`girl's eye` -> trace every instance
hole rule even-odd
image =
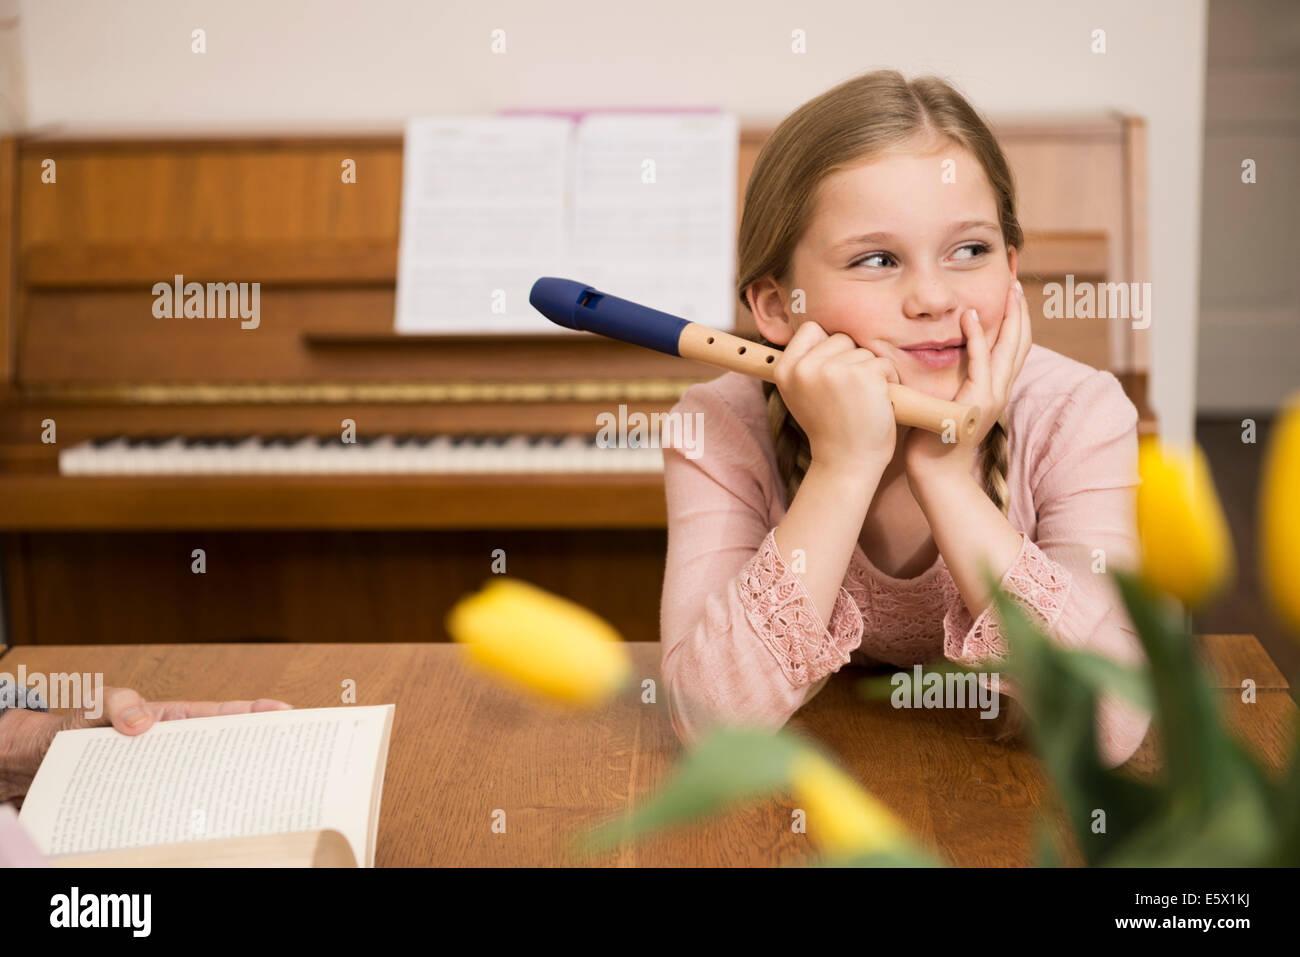
[[[973,242],[960,246],[958,251],[965,250],[972,250],[972,255],[964,258],[973,259],[988,253],[991,247],[987,243]],[[850,265],[854,267],[865,264],[871,259],[885,259],[895,263],[894,257],[887,253],[880,252],[868,254],[857,260]]]
[[[867,260],[881,258],[892,260],[893,258],[890,254],[884,253],[873,253],[865,256],[851,264],[853,266],[861,265],[867,262]]]
[[[990,249],[989,245],[984,243],[977,242],[964,245],[958,251],[965,249],[969,249],[973,250],[972,256],[967,258],[973,258],[987,253]]]

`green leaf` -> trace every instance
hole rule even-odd
[[[1095,724],[1097,693],[1090,682],[1078,680],[1080,661],[1042,635],[1015,601],[990,576],[989,585],[1008,647],[1007,670],[1016,682],[1025,708],[1029,736],[1051,779],[1087,864],[1096,865],[1161,808],[1161,789],[1110,773],[1100,761]],[[1106,814],[1106,832],[1098,834],[1092,831],[1093,816],[1098,809]],[[1103,669],[1089,669],[1084,671],[1095,678]]]
[[[1221,715],[1218,694],[1205,673],[1190,636],[1170,623],[1159,602],[1138,580],[1116,571],[1115,577],[1150,663],[1144,674],[1053,643],[1031,623],[1017,603],[990,583],[1009,648],[1008,668],[1022,691],[1030,732],[1089,864],[1128,866],[1245,866],[1266,863],[1279,840],[1275,794],[1264,771],[1228,732]],[[1167,778],[1154,786],[1138,782],[1100,764],[1094,731],[1096,701],[1105,690],[1118,690],[1137,706],[1151,711],[1165,751]],[[1093,813],[1105,811],[1105,833],[1092,833]]]
[[[1061,857],[1058,851],[1056,838],[1053,832],[1052,821],[1041,815],[1034,820],[1034,838],[1036,867],[1062,867]]]
[[[1274,811],[1277,821],[1277,844],[1272,863],[1278,866],[1300,867],[1300,729],[1293,732],[1293,741],[1297,742],[1297,752],[1292,754],[1289,769],[1281,786],[1277,791]]]
[[[1153,719],[1159,731],[1171,789],[1180,795],[1191,795],[1207,810],[1234,790],[1244,756],[1224,727],[1217,692],[1211,685],[1196,654],[1191,637],[1180,627],[1173,627],[1157,598],[1138,577],[1121,571],[1111,571],[1147,655],[1157,705]]]
[[[704,817],[711,813],[789,788],[791,763],[797,754],[814,746],[809,742],[786,731],[773,732],[753,728],[718,726],[684,754],[663,787],[622,819],[614,819],[577,837],[576,853],[598,854],[630,838]]]
[[[1091,688],[1099,696],[1106,691],[1115,691],[1131,704],[1144,711],[1153,712],[1155,702],[1149,676],[1144,669],[1137,669],[1123,665],[1109,658],[1079,649],[1061,649],[1061,662],[1074,678]]]
[[[1241,776],[1234,788],[1207,811],[1196,802],[1187,800],[1187,795],[1176,795],[1171,806],[1135,835],[1106,862],[1109,867],[1251,867],[1266,863],[1277,841],[1265,795],[1247,776]]]

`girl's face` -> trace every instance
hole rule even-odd
[[[1015,278],[1016,252],[1005,247],[993,190],[975,155],[948,140],[925,145],[929,152],[892,153],[832,174],[821,182],[811,223],[797,247],[785,282],[768,284],[766,292],[755,290],[755,316],[760,332],[770,341],[785,346],[800,323],[812,318],[829,334],[845,332],[861,347],[894,361],[902,385],[950,401],[966,379],[969,362],[960,320],[964,310],[975,308],[991,350],[1004,317],[1007,293]],[[804,314],[791,312],[793,290],[804,291]],[[915,347],[935,343],[956,348],[919,350]]]

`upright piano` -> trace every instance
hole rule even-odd
[[[609,619],[628,640],[656,640],[666,534],[660,450],[593,448],[599,413],[667,412],[689,385],[721,374],[716,368],[583,334],[414,336],[393,331],[402,158],[401,137],[330,137],[145,140],[17,138],[0,141],[0,509],[5,639],[10,643],[167,643],[189,641],[445,641],[443,622],[451,603],[501,570],[573,598]],[[1059,174],[1050,146],[1063,129],[1118,170],[1122,189],[1093,161],[1088,215],[1039,203],[1021,268],[1031,298],[1053,277],[1133,274],[1140,262],[1132,177],[1137,118],[1115,116],[1072,126],[1007,127],[1005,141],[1023,146],[1017,178],[1030,187]],[[243,329],[238,318],[156,317],[154,285],[179,275],[187,282],[260,282],[260,323]],[[1104,323],[1035,327],[1035,341],[1118,373],[1153,430],[1137,351]],[[740,190],[768,131],[742,131]],[[754,336],[752,319],[737,307],[737,332]],[[339,176],[345,160],[355,162],[355,184]]]

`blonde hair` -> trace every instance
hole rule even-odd
[[[953,87],[939,77],[925,76],[908,81],[895,70],[879,70],[854,77],[810,100],[785,118],[762,146],[747,184],[739,234],[737,291],[741,302],[753,312],[746,294],[751,285],[769,275],[780,282],[788,272],[796,246],[808,227],[821,181],[834,172],[904,148],[919,134],[943,136],[968,150],[978,159],[994,191],[1005,246],[1021,250],[1024,237],[1017,217],[1013,176],[997,141],[978,113]],[[762,383],[779,473],[791,502],[812,460],[808,438],[787,408],[774,383]],[[1005,421],[997,421],[983,440],[979,450],[981,480],[986,493],[1005,515],[1009,509],[1008,438]],[[1013,705],[1002,739],[1016,734],[1023,728],[1023,717]],[[775,345],[759,335],[765,345]]]

